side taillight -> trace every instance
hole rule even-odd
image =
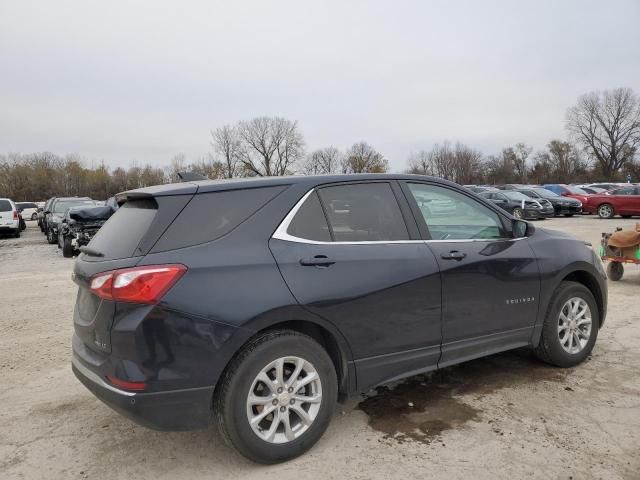
[[[145,266],[109,271],[98,274],[91,278],[90,289],[94,294],[104,299],[121,302],[152,304],[158,303],[163,296],[187,271],[187,267],[179,264],[161,265]]]

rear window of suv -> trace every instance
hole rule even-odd
[[[11,203],[7,200],[0,200],[0,212],[5,212],[14,210],[13,209]]]

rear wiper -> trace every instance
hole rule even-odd
[[[79,248],[81,252],[86,254],[87,255],[97,257],[104,257],[104,253],[101,252],[91,248],[87,246],[83,246]]]

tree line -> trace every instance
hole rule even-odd
[[[330,146],[307,152],[304,137],[297,123],[280,117],[259,117],[223,126],[211,131],[211,152],[205,157],[189,162],[184,154],[175,155],[165,167],[132,165],[126,169],[119,167],[111,170],[104,162],[91,166],[76,153],[62,156],[47,152],[26,154],[12,153],[0,155],[0,195],[17,200],[43,200],[52,196],[88,196],[98,199],[104,199],[120,191],[176,181],[178,171],[193,171],[213,179],[264,176],[365,173],[383,173],[389,170],[389,160],[366,141],[358,142],[343,150]],[[565,122],[567,139],[551,139],[544,149],[534,152],[532,147],[522,143],[505,147],[498,154],[487,155],[463,143],[446,141],[435,145],[430,149],[412,153],[407,160],[406,173],[434,175],[462,184],[539,183],[564,183],[603,180],[623,180],[628,174],[638,181],[640,170],[637,154],[640,143],[640,99],[630,88],[587,93],[567,110]]]

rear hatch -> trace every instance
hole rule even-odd
[[[147,252],[151,249],[158,239],[194,195],[197,186],[191,184],[182,184],[175,196],[170,188],[162,194],[131,192],[129,197],[120,199],[126,202],[99,230],[86,248],[86,253],[82,253],[76,261],[73,277],[79,287],[74,312],[74,325],[77,336],[92,350],[107,353],[111,352],[110,332],[118,309],[118,303],[100,298],[91,292],[90,287],[91,279],[100,273],[123,268],[134,267]]]

